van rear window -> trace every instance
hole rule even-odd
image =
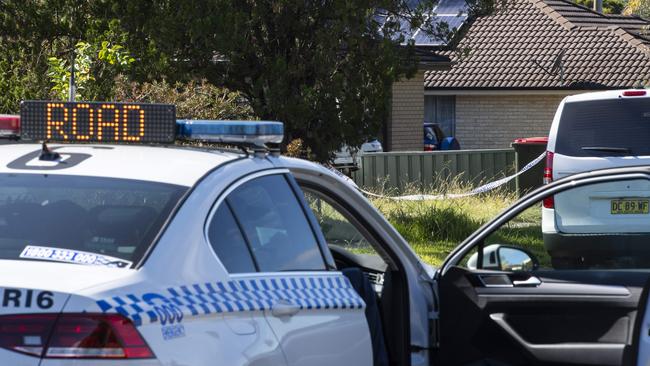
[[[650,98],[634,98],[577,102],[565,103],[563,110],[557,135],[555,152],[565,155],[582,157],[595,156],[629,156],[650,155]]]

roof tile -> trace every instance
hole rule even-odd
[[[458,44],[459,49],[469,48],[469,56],[459,59],[454,51],[445,51],[444,55],[450,57],[454,62],[449,70],[428,71],[425,76],[425,87],[430,89],[441,88],[560,88],[582,83],[610,88],[627,87],[650,77],[650,42],[639,31],[650,23],[638,17],[606,16],[564,0],[511,0],[507,9],[497,14],[478,18],[469,27],[465,36]],[[560,64],[563,70],[564,80],[560,80]]]

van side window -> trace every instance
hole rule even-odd
[[[325,270],[326,266],[315,235],[293,190],[283,175],[271,175],[255,179],[245,183],[233,191],[226,199],[232,209],[235,219],[239,222],[259,270],[265,272],[307,270]]]

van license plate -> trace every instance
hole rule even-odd
[[[611,200],[611,214],[649,214],[649,199],[620,199],[618,200]]]

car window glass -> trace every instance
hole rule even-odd
[[[313,270],[325,270],[325,264],[313,231],[299,202],[284,176],[280,175],[272,175],[255,179],[244,184],[231,193],[227,198],[236,218],[240,223],[260,271]]]
[[[359,254],[375,254],[375,250],[362,234],[358,230],[339,210],[335,208],[319,195],[309,191],[304,191],[305,197],[321,228],[323,234],[328,245],[335,245]]]
[[[75,252],[85,252],[137,263],[142,257],[174,207],[186,191],[187,187],[151,182],[124,179],[40,174],[0,174],[0,259],[28,259],[68,261],[78,263],[77,259],[82,257]],[[36,252],[30,251],[26,248],[47,248]]]
[[[249,248],[238,225],[237,224],[227,203],[223,202],[219,207],[213,217],[208,230],[208,234],[211,245],[218,257],[224,265],[229,273],[240,273],[255,272],[256,270]]]
[[[484,248],[483,269],[496,270],[512,270],[533,269],[526,267],[525,258],[522,253],[531,253],[539,263],[539,268],[551,269],[551,259],[544,246],[544,240],[541,227],[541,218],[542,206],[539,202],[521,213],[487,237],[484,241]],[[476,269],[478,257],[476,248],[463,259],[462,266],[472,269]],[[516,267],[515,261],[522,264],[522,268]],[[512,250],[517,248],[523,250],[523,252]]]
[[[554,195],[531,206],[487,236],[483,243],[483,269],[520,270],[531,270],[536,263],[539,269],[550,270],[640,269],[650,269],[650,180],[636,179],[593,184],[575,187]],[[478,242],[473,251],[466,255],[459,265],[472,269],[479,267]],[[532,261],[528,262],[522,252],[527,254]]]
[[[650,155],[650,146],[647,142],[650,138],[650,99],[646,98],[620,99],[588,101],[566,103],[563,108],[557,135],[556,152],[561,154],[580,157],[612,155],[612,151],[602,150],[596,148],[618,148],[623,150],[614,154],[615,156],[636,155]],[[611,122],[615,120],[615,125]]]

